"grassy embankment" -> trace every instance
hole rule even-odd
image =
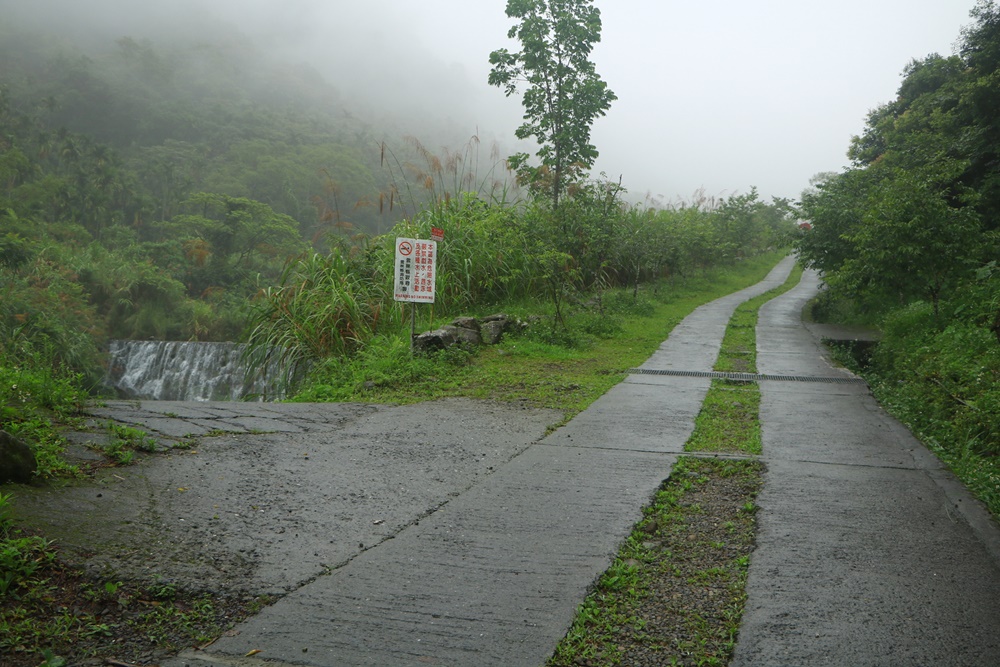
[[[641,291],[635,300],[629,290],[614,290],[603,295],[604,316],[597,316],[590,307],[566,315],[567,329],[552,330],[548,325],[534,326],[525,335],[508,337],[495,347],[482,348],[472,356],[459,351],[412,359],[406,333],[376,339],[354,359],[339,364],[335,372],[322,373],[324,380],[302,390],[295,400],[324,400],[410,403],[446,397],[462,397],[524,402],[532,406],[562,410],[568,420],[625,377],[625,371],[644,362],[682,319],[700,305],[760,281],[781,257],[783,253],[773,253],[748,260],[734,268],[711,270],[707,274]],[[526,319],[549,306],[543,303],[514,304],[505,310],[512,316]],[[438,326],[446,321],[431,321],[419,325],[423,328]]]

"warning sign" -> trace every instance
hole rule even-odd
[[[394,283],[394,300],[401,301],[433,303],[435,298],[435,282],[437,247],[436,241],[401,238],[396,238],[396,245]]]

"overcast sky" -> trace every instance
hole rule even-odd
[[[933,52],[951,54],[975,0],[596,0],[603,19],[603,36],[593,55],[599,73],[620,99],[593,127],[593,141],[601,154],[594,171],[622,181],[633,194],[650,193],[666,201],[689,197],[700,188],[715,196],[744,192],[756,185],[763,196],[797,197],[817,172],[842,170],[851,135],[861,133],[868,110],[893,99],[905,64]],[[83,13],[107,30],[143,37],[141,23],[151,17],[157,26],[214,15],[230,20],[276,55],[310,62],[346,95],[361,97],[380,108],[419,118],[429,114],[445,121],[458,133],[503,139],[513,151],[513,133],[521,117],[520,100],[487,85],[489,51],[503,47],[518,48],[505,37],[512,23],[505,15],[506,0],[176,0],[151,6],[144,0],[19,0],[44,12],[57,11],[80,26]]]

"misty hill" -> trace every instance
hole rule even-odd
[[[109,146],[151,201],[140,214],[145,220],[170,218],[191,193],[205,191],[258,200],[298,221],[304,238],[315,239],[331,225],[373,233],[390,228],[403,211],[394,206],[407,197],[402,178],[424,181],[425,153],[419,145],[407,140],[398,116],[375,109],[358,100],[347,99],[311,65],[274,58],[232,27],[211,22],[177,31],[155,42],[126,35],[100,38],[91,33],[68,36],[8,23],[0,27],[0,86],[11,113],[28,118],[43,152],[55,133],[82,135],[83,140]],[[463,148],[470,137],[429,130],[418,138],[426,145]],[[424,202],[424,192],[415,192],[406,203],[412,211]],[[382,142],[393,152],[395,174],[386,165]],[[393,187],[392,207],[385,206]]]
[[[174,28],[155,39],[73,28],[65,16],[36,14],[34,24],[18,24],[14,10],[0,24],[0,265],[11,277],[0,308],[0,320],[14,326],[27,321],[34,332],[56,342],[74,367],[97,367],[93,343],[106,337],[231,340],[240,336],[249,297],[278,278],[287,259],[311,248],[323,251],[360,233],[379,234],[440,194],[441,161],[410,138],[390,116],[343,97],[314,67],[272,56],[231,27],[215,22],[191,23],[192,30]],[[462,159],[478,157],[477,145],[464,136],[446,156],[458,173]],[[425,141],[440,147],[441,136]]]

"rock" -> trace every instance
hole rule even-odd
[[[494,345],[500,342],[503,334],[516,333],[522,333],[528,328],[529,324],[519,319],[512,319],[509,315],[502,313],[498,313],[486,317],[482,319],[481,330],[482,336],[485,344]]]
[[[451,326],[474,331],[478,333],[480,330],[480,325],[479,321],[472,317],[459,317],[452,321]]]
[[[499,343],[506,328],[507,324],[507,320],[495,320],[483,323],[480,332],[483,343],[487,345],[495,345]]]
[[[413,343],[415,351],[426,353],[444,349],[457,344],[478,345],[482,344],[482,338],[477,330],[459,327],[451,325],[446,325],[438,329],[422,333],[415,337]]]
[[[478,327],[474,329],[446,325],[443,329],[448,329],[452,331],[457,343],[477,346],[482,344],[482,339]]]
[[[30,483],[33,479],[34,474],[37,469],[37,462],[34,454],[30,447],[24,442],[4,431],[0,430],[0,484],[7,483]]]
[[[439,329],[422,333],[416,336],[413,341],[414,350],[421,352],[430,352],[445,349],[456,343],[457,337],[455,333],[458,329],[455,327],[450,327],[446,326]]]
[[[516,329],[523,329],[528,326],[519,320],[514,320],[504,313],[497,313],[478,320],[472,317],[460,317],[453,320],[451,324],[443,326],[439,329],[422,333],[414,338],[414,350],[426,353],[446,348],[456,344],[461,344],[473,346],[498,344],[504,334]]]

